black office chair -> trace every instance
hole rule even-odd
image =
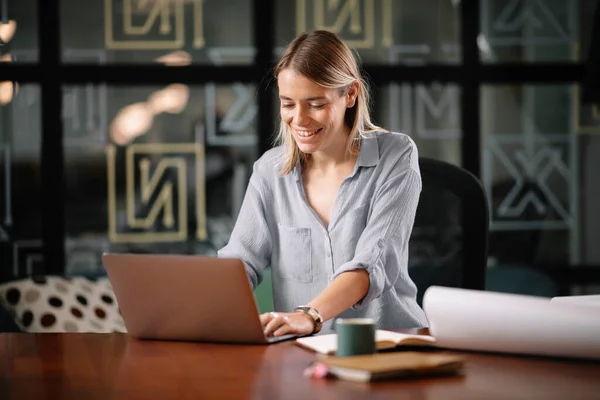
[[[485,192],[479,180],[467,170],[446,162],[422,157],[419,161],[423,185],[412,234],[409,245],[409,273],[418,288],[418,301],[421,305],[426,288],[433,285],[481,290],[485,290],[489,223],[488,205]]]

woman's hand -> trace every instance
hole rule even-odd
[[[298,335],[311,334],[314,330],[314,320],[308,315],[303,312],[286,313],[282,313],[272,312],[261,314],[260,319],[261,323],[264,328],[264,332],[266,336],[281,336],[287,334],[294,334]]]

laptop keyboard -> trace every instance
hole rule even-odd
[[[278,336],[280,337],[267,336],[266,338],[269,343],[272,343],[287,340],[297,337],[297,335],[291,334],[287,334],[289,335]]]

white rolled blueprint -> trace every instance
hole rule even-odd
[[[548,298],[484,291],[434,286],[428,288],[424,296],[423,307],[429,321],[430,334],[435,337],[437,344],[443,348],[562,357],[600,359],[600,308],[582,306],[576,303],[552,301]]]

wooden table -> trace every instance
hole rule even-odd
[[[161,399],[332,399],[505,399],[600,399],[600,363],[465,353],[466,366],[464,376],[404,381],[363,383],[303,378],[303,371],[315,358],[314,354],[295,345],[290,341],[268,346],[251,346],[173,342],[139,341],[122,334],[107,334],[47,333],[43,334],[0,334],[0,399]]]

